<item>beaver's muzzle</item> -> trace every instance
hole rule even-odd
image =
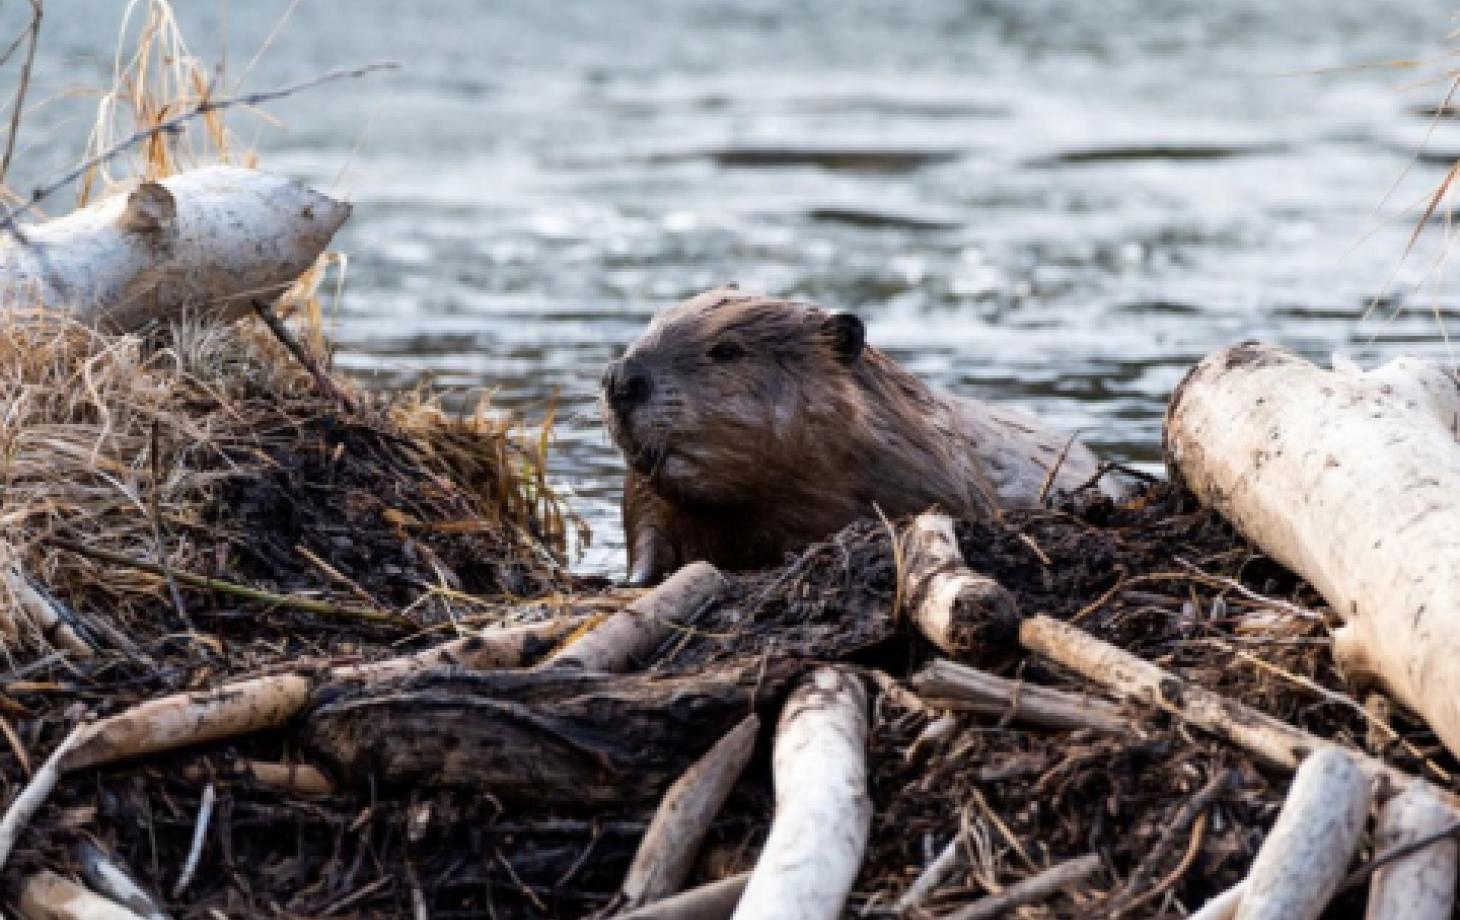
[[[634,408],[647,402],[652,392],[652,378],[647,368],[640,362],[631,358],[625,358],[610,363],[605,372],[602,384],[606,399],[616,414],[622,417],[628,416]]]

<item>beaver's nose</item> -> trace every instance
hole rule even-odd
[[[619,411],[626,411],[647,401],[652,392],[652,381],[647,368],[641,363],[631,358],[625,358],[610,363],[605,373],[603,383],[604,390],[611,404]]]

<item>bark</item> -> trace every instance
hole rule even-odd
[[[750,877],[750,872],[744,872],[695,888],[618,916],[617,920],[728,920],[732,915]]]
[[[1460,449],[1456,442],[1460,395],[1453,378],[1434,364],[1401,358],[1369,373],[1347,366],[1330,372],[1272,346],[1249,344],[1219,352],[1202,361],[1178,388],[1168,408],[1165,431],[1167,462],[1204,503],[1218,510],[1267,553],[1307,579],[1347,622],[1335,636],[1335,655],[1354,677],[1377,679],[1398,699],[1423,716],[1452,752],[1460,752],[1460,606],[1460,570],[1451,563],[1460,548]]]
[[[756,707],[775,704],[804,666],[792,661],[758,661],[680,677],[592,674],[559,668],[476,673],[428,672],[395,685],[339,684],[319,694],[324,704],[310,715],[303,732],[307,742],[342,779],[358,785],[431,786],[484,789],[503,802],[530,803],[535,807],[634,806],[655,802],[673,781]]]
[[[1087,728],[1110,733],[1129,732],[1129,723],[1116,705],[1102,699],[1074,694],[1020,681],[1009,680],[945,660],[936,660],[914,675],[909,682],[911,687],[932,705],[949,709],[969,710],[1007,717],[1016,721],[1064,729]]]
[[[48,870],[44,870],[27,878],[20,890],[19,909],[24,920],[143,920],[140,916],[116,903],[89,890],[73,881]]]
[[[679,627],[686,625],[723,593],[725,582],[718,570],[707,562],[696,562],[685,566],[658,586],[617,612],[550,658],[543,667],[575,668],[585,671],[616,672],[630,670],[648,656]]]
[[[872,819],[872,806],[867,787],[866,742],[867,727],[866,692],[858,677],[844,671],[825,667],[812,673],[786,702],[777,729],[773,763],[776,804],[769,834],[733,917],[743,920],[833,920],[840,916],[863,857]]]
[[[1316,920],[1340,885],[1362,835],[1371,797],[1371,783],[1353,757],[1332,746],[1312,753],[1299,767],[1275,824],[1253,862],[1236,915],[1237,920]]]
[[[1019,620],[1017,603],[1012,595],[992,578],[974,573],[967,568],[958,546],[952,521],[946,514],[931,512],[918,515],[906,536],[904,593],[912,618],[923,635],[948,654],[960,658],[976,657],[1008,646],[1014,639]]]
[[[639,847],[621,890],[624,908],[630,910],[662,899],[679,891],[690,873],[704,837],[753,753],[760,724],[759,718],[751,713],[684,773],[666,793]]]
[[[1449,920],[1454,910],[1457,873],[1457,841],[1447,837],[1376,870],[1371,881],[1366,917],[1370,920]],[[1379,856],[1398,847],[1439,832],[1453,825],[1457,817],[1456,811],[1440,799],[1426,786],[1417,785],[1390,800],[1380,809],[1375,830],[1375,854]]]
[[[312,266],[352,208],[289,179],[254,170],[225,166],[210,166],[139,186],[128,194],[112,196],[62,218],[22,228],[23,240],[12,234],[0,241],[0,309],[40,306],[69,310],[85,321],[120,331],[136,330],[152,322],[175,320],[188,311],[230,317],[245,311],[251,298],[272,299]]]

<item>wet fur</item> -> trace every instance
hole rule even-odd
[[[702,558],[729,569],[766,565],[876,510],[893,517],[937,505],[960,515],[987,516],[1001,506],[1031,504],[1067,441],[1026,416],[934,390],[870,345],[848,353],[836,315],[818,306],[717,288],[660,313],[626,355],[647,367],[654,384],[647,402],[621,418],[605,401],[604,419],[629,464],[623,508],[631,581],[650,584],[687,562]],[[1067,488],[1093,475],[1096,461],[1082,445],[1074,444],[1054,484]],[[715,348],[726,343],[741,354],[727,358]]]

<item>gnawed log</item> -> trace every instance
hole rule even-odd
[[[303,734],[340,777],[352,782],[487,789],[499,800],[547,805],[632,805],[653,802],[693,762],[757,706],[774,705],[803,667],[794,661],[755,662],[682,677],[589,674],[563,668],[475,673],[428,672],[392,686],[340,684],[309,717]]]
[[[754,751],[761,720],[753,712],[721,739],[702,757],[689,767],[667,792],[641,842],[621,890],[623,909],[630,910],[662,899],[678,892],[690,874],[704,837]]]
[[[1012,645],[1018,627],[1019,615],[1016,599],[994,579],[973,572],[966,566],[956,539],[953,522],[946,514],[930,511],[916,517],[905,538],[904,597],[912,618],[923,635],[949,655],[964,659]]]
[[[616,920],[728,920],[732,915],[750,877],[750,872],[743,872],[683,892],[618,916]]]
[[[1248,874],[1246,890],[1237,909],[1236,920],[1316,920],[1337,889],[1361,838],[1371,798],[1371,783],[1352,756],[1334,747],[1327,747],[1310,754],[1298,768],[1276,822],[1263,843]]]
[[[1167,463],[1202,501],[1220,512],[1267,553],[1308,580],[1347,622],[1335,636],[1335,654],[1347,671],[1359,678],[1376,678],[1398,699],[1425,718],[1451,751],[1460,753],[1460,605],[1460,570],[1451,563],[1460,549],[1460,447],[1456,440],[1460,400],[1454,377],[1430,363],[1403,357],[1366,374],[1348,365],[1330,372],[1277,347],[1250,343],[1211,354],[1192,371],[1174,393],[1165,419]]]
[[[628,670],[653,651],[678,627],[685,626],[707,606],[719,598],[725,587],[724,579],[715,567],[705,562],[695,562],[683,567],[655,588],[612,615],[544,662],[543,667],[577,668],[586,671],[618,672]]]
[[[49,870],[43,870],[27,878],[20,889],[19,910],[24,920],[143,920],[139,915],[75,882]]]
[[[1453,915],[1457,877],[1457,851],[1460,847],[1454,838],[1440,840],[1377,869],[1371,879],[1366,920],[1447,920]],[[1418,784],[1389,800],[1379,811],[1375,829],[1375,854],[1380,855],[1439,832],[1453,825],[1457,818],[1456,811],[1436,796],[1430,787]]]
[[[743,920],[814,920],[839,918],[863,857],[871,823],[872,805],[867,788],[866,742],[867,724],[866,692],[859,678],[845,671],[824,667],[812,673],[787,700],[777,727],[773,764],[776,805],[769,834],[733,917]]]
[[[22,228],[23,239],[11,234],[0,240],[0,309],[44,307],[70,310],[85,321],[111,329],[131,331],[156,321],[167,323],[190,311],[202,315],[237,316],[252,298],[272,299],[313,265],[352,208],[292,180],[256,170],[217,165],[202,168],[155,182],[145,182],[129,193],[112,196],[67,216]]]
[[[1034,684],[1010,680],[940,658],[929,664],[910,679],[909,685],[930,704],[944,708],[978,712],[1051,727],[1072,729],[1087,728],[1113,733],[1129,732],[1129,724],[1116,705],[1102,699],[1070,693]]]

